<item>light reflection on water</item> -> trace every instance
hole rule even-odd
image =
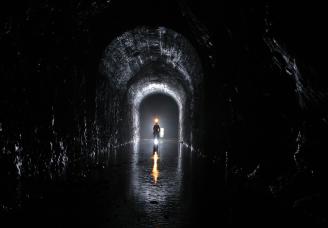
[[[170,141],[160,144],[161,148],[155,148],[154,148],[152,144],[144,140],[139,143],[135,143],[133,147],[131,167],[130,185],[131,193],[134,195],[136,202],[147,202],[155,200],[159,202],[166,202],[167,197],[178,197],[181,190],[183,164],[182,166],[182,146]],[[153,150],[150,152],[150,147]]]
[[[153,159],[153,163],[152,174],[154,180],[154,184],[156,184],[159,176],[158,163],[159,155],[158,157],[158,153],[159,152],[155,151],[152,158]]]
[[[131,168],[126,169],[130,172],[129,179],[129,187],[128,194],[133,206],[133,213],[138,213],[143,216],[137,222],[137,226],[142,227],[146,226],[155,227],[159,224],[167,227],[174,219],[188,221],[181,217],[181,211],[188,210],[184,200],[186,195],[182,193],[186,191],[184,187],[183,174],[189,172],[189,158],[188,154],[182,152],[182,146],[176,142],[169,140],[164,140],[155,148],[152,140],[142,140],[133,145],[131,156]]]

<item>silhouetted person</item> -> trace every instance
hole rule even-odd
[[[156,118],[155,123],[153,127],[153,135],[155,139],[157,137],[158,139],[160,132],[160,127],[158,123],[158,121]]]

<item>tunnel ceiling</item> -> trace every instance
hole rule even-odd
[[[145,27],[141,27],[127,32],[113,40],[106,49],[101,62],[101,72],[105,75],[110,78],[112,86],[119,90],[127,90],[132,82],[136,80],[134,77],[147,77],[154,76],[155,73],[139,74],[145,68],[153,72],[159,72],[158,69],[162,72],[155,77],[164,76],[159,80],[166,81],[173,79],[181,83],[184,88],[191,93],[193,93],[195,86],[199,84],[202,79],[202,71],[200,61],[194,49],[189,42],[181,35],[169,29],[162,27],[155,29]]]

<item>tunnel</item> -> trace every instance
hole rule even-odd
[[[125,138],[126,141],[138,141],[140,137],[140,130],[139,113],[140,105],[144,98],[153,94],[161,94],[169,96],[175,100],[179,110],[179,129],[178,140],[193,146],[193,128],[200,121],[200,117],[193,116],[194,111],[199,109],[199,100],[202,95],[202,81],[203,75],[202,68],[199,57],[195,50],[187,39],[180,34],[170,29],[163,27],[154,28],[144,27],[139,27],[124,33],[113,40],[106,48],[100,64],[100,70],[109,82],[110,86],[104,89],[115,91],[116,97],[112,98],[118,102],[117,107],[123,107],[120,119],[115,121],[118,129],[126,129],[116,133]],[[107,116],[107,119],[116,118],[113,116]]]
[[[327,9],[325,4],[276,2],[270,1],[254,2],[178,0],[77,0],[63,1],[37,0],[19,4],[8,0],[0,9],[0,227],[47,227],[51,228],[92,227],[252,227],[272,225],[278,227],[327,227],[328,190],[325,184],[327,179],[328,85],[325,54],[327,49]]]

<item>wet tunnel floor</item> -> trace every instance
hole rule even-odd
[[[37,198],[29,200],[22,210],[7,218],[7,222],[13,227],[17,226],[30,227],[187,227],[205,225],[212,226],[252,224],[264,225],[268,222],[280,224],[283,220],[285,225],[291,220],[290,213],[286,214],[279,205],[264,193],[257,189],[247,192],[240,182],[233,190],[225,191],[224,173],[221,168],[201,158],[178,143],[173,141],[164,141],[159,146],[157,164],[155,162],[152,142],[145,140],[137,144],[127,145],[109,155],[109,168],[96,172],[86,181],[67,184],[51,184],[42,187],[42,199]],[[35,191],[38,192],[38,186],[34,185]]]
[[[112,188],[112,192],[109,201],[109,206],[108,213],[105,213],[106,220],[102,227],[186,227],[191,226],[194,221],[193,211],[193,207],[197,204],[195,195],[197,189],[193,186],[196,178],[195,171],[197,160],[194,156],[194,154],[176,142],[172,141],[165,141],[159,145],[158,151],[154,152],[151,141],[144,140],[137,144],[125,149],[119,153],[111,154],[110,161],[112,171],[109,171],[110,175],[109,180],[117,182],[112,186],[120,186],[120,188]],[[200,188],[207,188],[203,183]]]
[[[186,224],[190,221],[190,214],[189,210],[191,201],[191,192],[186,189],[191,189],[190,182],[190,165],[191,154],[184,153],[177,143],[171,142],[166,142],[159,145],[158,152],[154,153],[152,143],[143,141],[138,145],[134,145],[131,152],[126,151],[118,156],[112,157],[111,163],[118,165],[117,169],[122,171],[124,177],[118,177],[119,181],[126,181],[118,185],[124,186],[124,193],[118,192],[114,202],[111,205],[115,207],[109,210],[108,223],[114,225],[121,227],[127,226],[130,227],[136,226],[149,227],[173,225],[179,226]],[[127,163],[124,161],[131,161]],[[119,172],[112,172],[113,174]]]
[[[215,204],[213,195],[220,195],[220,185],[215,183],[219,183],[223,178],[213,174],[216,173],[200,161],[195,154],[174,140],[161,142],[158,149],[158,160],[156,169],[153,148],[152,140],[143,140],[136,144],[129,145],[109,154],[109,167],[98,172],[86,182],[78,182],[74,184],[50,185],[42,188],[43,195],[42,199],[30,200],[29,204],[25,205],[22,211],[12,216],[12,225],[31,225],[39,227],[171,227],[189,227],[200,220],[204,221],[202,217],[206,216],[209,222],[212,215],[208,214],[209,208]],[[208,213],[200,213],[204,210]]]
[[[192,225],[195,219],[194,212],[199,213],[200,205],[198,205],[197,188],[195,186],[198,176],[202,170],[198,169],[196,174],[196,167],[200,167],[193,153],[183,147],[176,142],[172,141],[166,141],[160,144],[158,150],[154,153],[153,146],[150,141],[141,141],[139,145],[134,145],[133,152],[127,152],[112,157],[111,163],[118,165],[117,170],[121,170],[123,177],[116,177],[120,181],[126,181],[118,185],[124,186],[124,193],[117,192],[116,202],[111,204],[113,208],[109,210],[108,223],[120,227],[187,227]],[[206,183],[196,183],[202,190],[202,195],[207,197],[210,193],[204,194],[206,189],[211,189],[206,186],[211,183],[207,179]],[[219,182],[219,176],[215,177],[215,182]],[[213,203],[206,200],[208,206]],[[120,172],[110,172],[114,174]],[[218,189],[214,190],[218,193]]]

